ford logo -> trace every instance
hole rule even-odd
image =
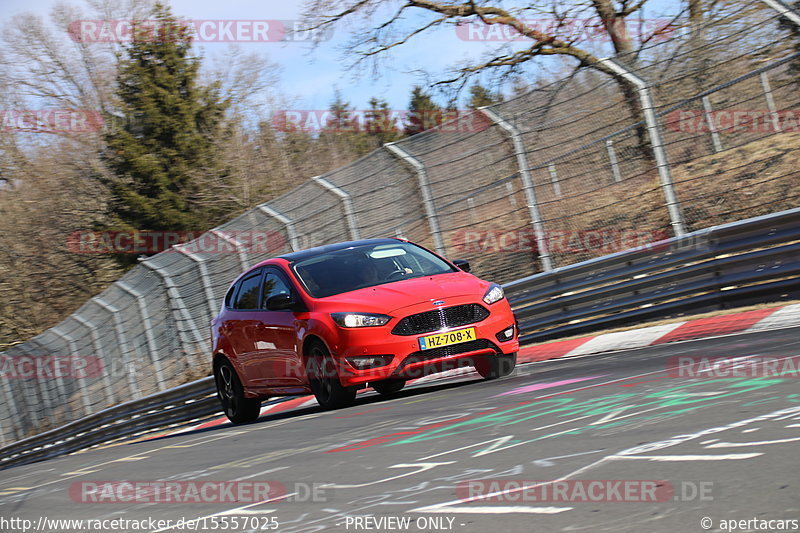
[[[434,300],[436,301],[432,301],[432,304],[436,306],[441,305],[443,305],[445,302],[442,300]]]

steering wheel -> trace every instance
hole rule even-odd
[[[406,273],[404,270],[399,269],[392,272],[386,277],[387,281],[396,280],[405,277]]]

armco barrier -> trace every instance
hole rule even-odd
[[[523,342],[537,342],[648,319],[658,318],[691,310],[695,313],[740,305],[758,295],[755,301],[767,301],[788,292],[796,291],[800,285],[800,208],[701,230],[686,235],[520,279],[504,285],[520,324]]]
[[[730,307],[752,301],[770,301],[800,292],[800,208],[717,226],[643,247],[564,267],[511,282],[503,286],[519,321],[522,342],[530,343],[691,311]],[[58,428],[0,448],[0,468],[37,461],[129,435],[220,413],[212,381],[209,377],[104,410]]]

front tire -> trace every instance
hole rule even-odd
[[[254,421],[259,417],[261,404],[260,400],[245,397],[242,385],[235,370],[230,362],[225,359],[217,368],[215,375],[217,394],[222,406],[223,411],[229,420],[235,424],[242,424]]]
[[[310,349],[307,359],[307,373],[312,391],[319,405],[326,410],[334,410],[352,405],[355,399],[357,389],[353,387],[346,387],[341,384],[333,359],[326,347],[319,342],[315,342]]]
[[[478,357],[475,361],[475,367],[477,371],[484,379],[489,380],[495,379],[509,375],[514,369],[516,365],[517,352],[509,354],[498,354]]]
[[[402,379],[388,379],[375,382],[371,382],[370,385],[376,392],[383,396],[393,395],[403,389],[406,384],[406,380]]]

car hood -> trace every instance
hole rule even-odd
[[[455,272],[398,281],[387,284],[370,287],[336,295],[318,300],[329,311],[355,311],[391,314],[404,308],[436,300],[443,300],[446,307],[449,299],[468,296],[481,298],[491,284],[467,273]]]

